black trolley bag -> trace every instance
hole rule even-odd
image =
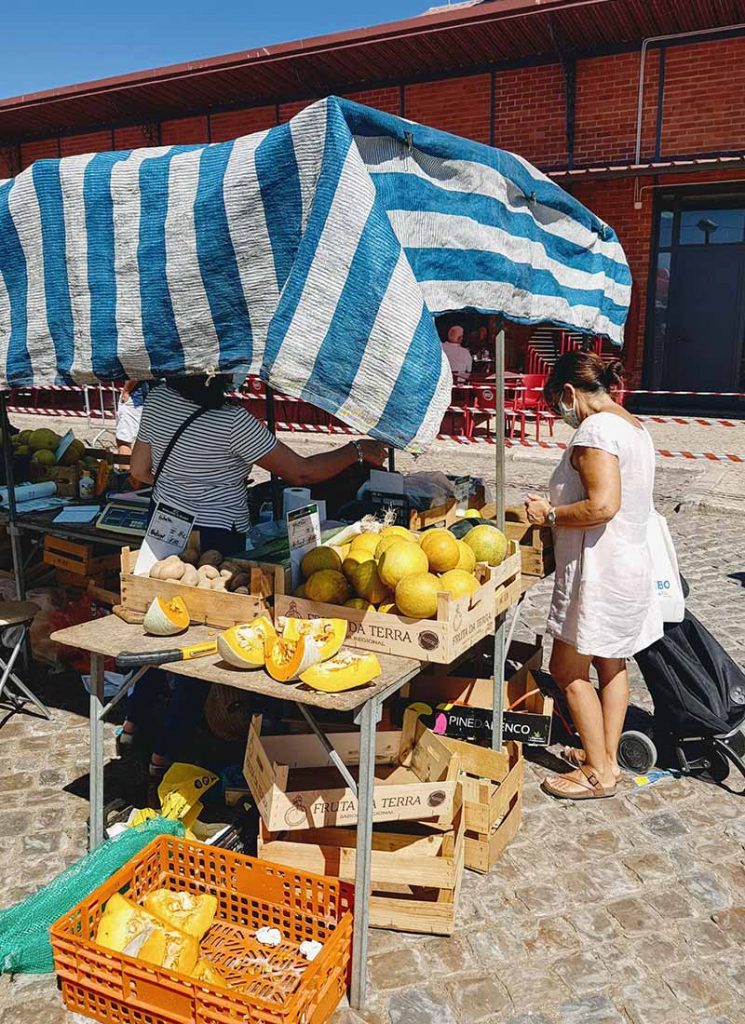
[[[682,772],[706,772],[717,782],[726,778],[731,762],[745,777],[745,674],[707,629],[689,610],[682,622],[664,625],[664,636],[635,657],[654,703],[653,731],[654,743],[642,733],[627,732],[622,735],[618,758],[631,770],[646,771],[658,761],[655,743],[666,756],[673,756]]]

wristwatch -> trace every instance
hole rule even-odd
[[[556,510],[553,506],[549,506],[549,509],[546,515],[546,521],[550,526],[554,526],[556,521]]]
[[[359,464],[364,463],[364,454],[360,440],[352,440],[352,444],[356,450],[357,454],[357,460]]]

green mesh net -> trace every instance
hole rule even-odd
[[[159,818],[154,818],[135,828],[131,828],[103,844],[77,861],[55,879],[22,902],[0,912],[0,973],[48,973],[54,970],[52,951],[48,932],[53,923],[110,877],[155,838],[162,834],[184,836],[184,827],[181,822]]]

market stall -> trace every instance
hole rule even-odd
[[[331,97],[307,108],[288,124],[258,135],[208,147],[175,147],[43,162],[0,189],[0,383],[3,387],[219,372],[246,365],[272,388],[312,403],[363,433],[415,454],[433,442],[450,401],[451,375],[432,320],[434,313],[467,308],[525,323],[548,321],[620,342],[631,283],[623,251],[608,227],[521,158]],[[356,848],[352,1004],[364,1001],[366,938],[371,870],[373,764],[377,718],[382,702],[418,672],[418,660],[392,653],[381,657],[380,672],[365,690],[350,690],[340,703],[354,712],[361,731]],[[91,725],[92,843],[101,839],[103,693],[102,657],[156,643],[112,616],[57,635],[58,640],[92,651]],[[173,671],[325,709],[333,706],[327,697],[290,685],[220,667],[214,655]],[[486,615],[474,616],[474,642],[494,633],[492,746],[501,750],[505,651],[505,611],[518,597],[499,604],[492,588]],[[504,343],[500,335],[496,350],[496,524],[504,526]],[[479,589],[507,585],[496,576],[507,551],[477,579]],[[73,230],[41,233],[41,226],[71,217]],[[342,615],[350,636],[368,612]],[[180,639],[206,639],[205,627],[191,627]],[[52,189],[63,196],[62,207],[50,201]],[[434,629],[420,642],[423,657]],[[311,715],[313,734],[324,737]]]

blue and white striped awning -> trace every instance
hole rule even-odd
[[[332,97],[308,107],[287,124],[227,143],[153,148],[40,161],[0,187],[0,387],[77,383],[225,370],[245,363],[277,389],[311,402],[365,432],[402,447],[418,450],[434,438],[450,398],[451,377],[431,315],[468,307],[523,323],[549,322],[583,332],[603,334],[620,344],[630,296],[630,275],[624,253],[613,231],[553,182],[516,156]]]

